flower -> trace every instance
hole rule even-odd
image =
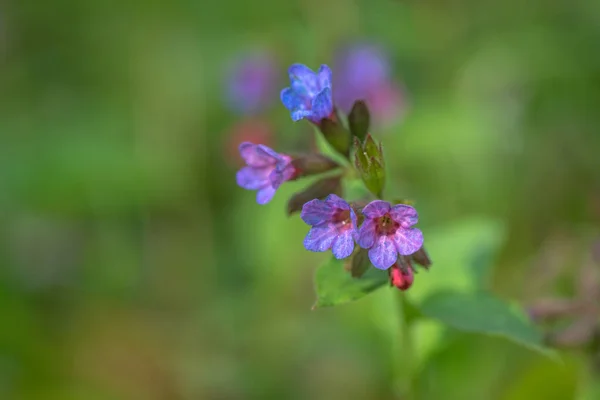
[[[414,280],[414,274],[411,267],[409,266],[403,269],[398,266],[398,263],[394,263],[389,270],[391,284],[399,289],[403,291],[411,287]]]
[[[354,240],[356,235],[357,225],[357,218],[355,212],[346,201],[334,194],[331,194],[323,200],[315,199],[305,203],[302,209],[301,216],[302,220],[312,227],[309,231],[304,241],[305,248],[310,251],[321,252],[327,251],[331,248],[334,256],[338,259],[342,259],[351,255],[354,249]]]
[[[330,68],[326,65],[322,65],[316,74],[309,68],[301,64],[294,64],[289,68],[288,72],[291,82],[291,86],[282,90],[280,95],[282,103],[291,111],[292,120],[296,121],[305,118],[318,125],[322,119],[327,118],[332,114],[333,110],[331,83],[332,74]]]
[[[242,56],[233,65],[227,76],[227,101],[230,107],[235,111],[244,114],[255,114],[268,106],[276,92],[276,64],[271,54],[265,51],[255,51],[255,52]]]
[[[241,156],[248,165],[238,171],[236,177],[238,185],[245,189],[258,191],[256,199],[258,204],[266,204],[272,199],[276,191],[282,183],[291,179],[296,175],[296,171],[291,163],[292,159],[289,155],[279,154],[267,146],[260,144],[255,144],[248,142],[242,142],[239,147],[239,151]]]
[[[411,255],[420,249],[423,243],[423,234],[418,228],[410,228],[418,222],[418,215],[416,210],[411,206],[400,204],[392,206],[387,201],[375,200],[364,207],[362,211],[365,219],[359,230],[357,243],[362,247],[369,250],[369,258],[375,267],[381,269],[387,269],[397,261],[399,255]]]
[[[344,113],[348,114],[357,100],[365,100],[376,124],[385,124],[391,122],[402,112],[405,107],[402,90],[392,81],[389,60],[385,52],[378,46],[370,44],[358,44],[341,49],[335,58],[334,68],[336,72],[334,82],[336,89],[334,96],[334,102]]]

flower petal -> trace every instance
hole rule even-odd
[[[269,185],[257,191],[256,199],[257,203],[262,205],[266,204],[271,201],[274,195],[275,195],[276,189]]]
[[[347,210],[351,209],[350,208],[349,204],[343,199],[338,196],[334,194],[329,194],[325,199],[324,201],[333,207],[340,209]]]
[[[294,175],[296,170],[295,169],[288,160],[281,159],[278,163],[276,167],[269,176],[270,184],[276,189],[280,187],[283,183],[291,179]]]
[[[407,229],[399,228],[393,237],[393,239],[396,248],[399,254],[404,255],[410,255],[418,251],[422,247],[423,243],[423,234],[419,229],[415,228],[409,228]]]
[[[334,226],[330,224],[324,223],[325,224],[317,225],[310,229],[304,240],[304,246],[307,250],[317,252],[321,252],[326,251],[331,248],[332,245],[337,236],[336,230]]]
[[[310,118],[313,122],[320,122],[324,118],[328,118],[333,111],[333,106],[331,93],[331,89],[327,87],[320,92],[314,99],[312,103],[312,114]]]
[[[390,211],[391,207],[389,203],[385,201],[379,200],[374,200],[368,204],[363,208],[362,212],[366,217],[371,218],[377,218],[381,217]]]
[[[289,87],[282,90],[280,94],[280,98],[285,107],[289,110],[292,111],[301,107],[305,104],[304,99],[290,87]]]
[[[288,68],[288,72],[291,82],[291,86],[298,94],[303,95],[312,96],[316,95],[319,91],[318,81],[317,76],[314,71],[302,64],[294,64]]]
[[[332,72],[330,68],[326,65],[321,65],[317,73],[319,86],[321,90],[325,88],[331,88],[332,74]]]
[[[239,145],[239,151],[242,158],[243,158],[247,165],[254,167],[263,167],[275,164],[276,160],[271,156],[270,152],[274,152],[266,146],[262,145],[257,145],[253,143],[249,142],[244,142]],[[265,151],[265,148],[271,151]]]
[[[247,166],[239,170],[236,175],[236,180],[238,185],[243,188],[249,190],[257,190],[262,188],[266,186],[271,186],[269,175],[273,169],[272,167],[256,168]]]
[[[338,259],[343,259],[350,256],[354,249],[354,241],[353,236],[351,230],[348,230],[343,233],[339,235],[333,244],[332,251],[333,255]]]
[[[295,122],[300,120],[304,118],[310,117],[312,115],[312,111],[308,110],[302,110],[293,111],[291,114],[292,120]]]
[[[394,221],[398,223],[404,228],[408,228],[414,225],[418,222],[418,214],[415,208],[411,206],[402,204],[397,204],[399,205],[395,205],[391,208],[390,215]]]
[[[290,80],[296,80],[303,81],[307,80],[314,79],[315,72],[304,64],[297,63],[291,65],[288,69],[288,73]]]
[[[356,214],[352,208],[350,208],[350,215],[351,219],[352,227],[351,226],[352,235],[355,241],[358,241],[358,235],[357,222],[357,218]]]
[[[362,224],[359,229],[357,243],[363,248],[368,249],[372,247],[375,243],[377,239],[376,224],[375,220],[371,219],[366,219]]]
[[[376,268],[385,270],[392,266],[397,261],[398,255],[396,247],[393,240],[387,236],[381,236],[375,244],[369,251],[368,255],[371,262]]]
[[[317,225],[330,220],[335,210],[325,201],[322,201],[318,199],[314,199],[304,204],[302,208],[301,215],[301,219],[307,224],[313,226]]]

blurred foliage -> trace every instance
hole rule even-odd
[[[402,121],[372,134],[385,139],[389,197],[415,199],[426,240],[434,263],[430,271],[418,274],[408,295],[417,298],[431,286],[445,283],[452,290],[468,292],[474,283],[457,266],[465,250],[482,280],[501,298],[519,301],[558,293],[569,296],[575,272],[597,237],[600,218],[600,51],[600,3],[593,1],[473,1],[459,2],[382,0],[282,1],[146,1],[4,0],[0,2],[0,296],[0,398],[5,399],[371,399],[396,398],[403,368],[394,289],[385,289],[344,307],[312,311],[314,270],[327,256],[305,252],[301,241],[308,228],[296,217],[286,218],[286,200],[304,184],[286,184],[267,207],[254,204],[254,194],[236,187],[229,145],[232,127],[241,121],[224,103],[227,64],[244,50],[267,47],[279,58],[282,88],[288,63],[302,62],[312,67],[331,62],[334,50],[343,43],[366,38],[389,49],[396,78],[406,86],[411,108]],[[457,333],[430,320],[413,325],[414,393],[417,399],[596,399],[599,391],[597,355],[585,348],[562,352],[559,363],[500,338]],[[261,115],[273,125],[279,150],[309,150],[311,130],[303,123],[294,124],[280,104]],[[464,236],[497,242],[500,250],[485,264],[477,244],[463,250],[459,235],[444,228],[474,221],[501,221],[500,236],[485,223],[465,230]],[[544,279],[552,267],[565,271],[549,282]],[[492,265],[489,275],[477,265]]]

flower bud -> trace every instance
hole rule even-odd
[[[403,291],[407,290],[411,287],[414,280],[414,276],[412,268],[410,266],[407,268],[401,268],[397,262],[389,269],[390,279],[391,285],[392,285]]]
[[[318,126],[324,137],[331,146],[338,152],[348,158],[349,158],[351,143],[351,137],[350,133],[341,123],[334,112],[331,117],[322,119]]]
[[[365,141],[362,143],[355,137],[354,144],[356,150],[354,162],[355,166],[361,177],[366,187],[376,196],[381,197],[385,184],[385,169],[382,148],[376,144],[371,135],[367,134]]]
[[[364,100],[357,100],[354,104],[348,116],[348,121],[351,133],[355,136],[360,140],[364,140],[368,133],[370,122],[370,117],[369,110]]]

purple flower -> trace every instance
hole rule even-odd
[[[384,51],[378,46],[366,44],[361,44],[343,48],[336,57],[334,68],[336,72],[334,82],[336,89],[334,96],[334,101],[337,107],[348,114],[356,100],[365,100],[371,112],[375,123],[385,123],[391,121],[403,111],[404,106],[403,93],[393,82],[391,78],[390,65],[388,58]]]
[[[258,204],[265,204],[270,201],[281,184],[293,178],[296,173],[295,169],[291,163],[292,159],[290,156],[283,154],[278,154],[267,146],[259,144],[258,145],[248,142],[242,142],[239,147],[239,151],[241,156],[248,165],[238,171],[236,177],[238,185],[245,189],[258,191],[256,199]]]
[[[227,99],[229,104],[233,110],[245,114],[254,114],[260,111],[269,105],[274,97],[276,84],[277,70],[275,63],[271,55],[266,52],[257,52],[247,55],[236,61],[228,75],[228,84]]]
[[[359,230],[357,243],[362,247],[369,250],[369,258],[374,266],[380,269],[387,269],[397,261],[398,255],[411,255],[420,249],[423,243],[423,234],[418,228],[410,228],[418,222],[418,215],[416,210],[411,206],[399,204],[392,207],[387,201],[374,200],[362,209],[365,219]]]
[[[321,252],[327,251],[331,248],[334,256],[338,259],[342,259],[351,255],[354,249],[354,241],[357,230],[357,221],[356,214],[346,201],[331,193],[325,200],[314,199],[306,203],[302,208],[301,217],[304,222],[312,226],[307,235],[304,241],[305,248],[310,251]]]
[[[282,103],[291,111],[291,116],[294,121],[306,118],[317,125],[321,120],[330,116],[333,111],[331,84],[331,80],[332,76],[330,68],[326,65],[321,65],[318,73],[314,73],[311,69],[301,64],[294,64],[289,68],[288,72],[291,82],[291,86],[282,90],[280,95]]]

